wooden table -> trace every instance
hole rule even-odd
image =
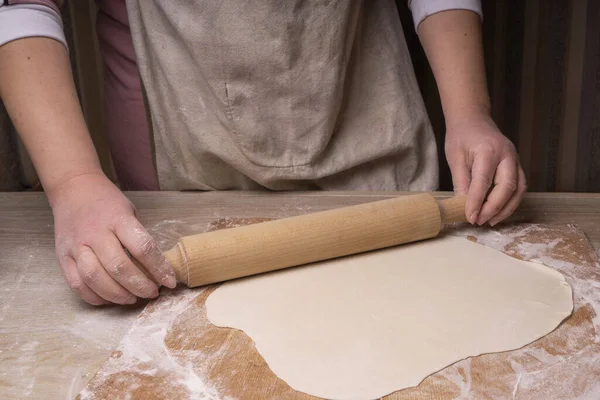
[[[73,398],[86,384],[117,344],[143,306],[95,308],[84,304],[73,295],[65,284],[55,259],[52,216],[44,195],[39,193],[0,193],[0,396],[4,399],[45,398]],[[178,235],[203,231],[209,222],[226,217],[271,217],[278,218],[382,199],[397,195],[397,193],[315,192],[272,193],[242,192],[180,193],[176,192],[128,193],[128,195],[140,212],[142,221],[165,250],[177,240]],[[596,249],[600,248],[600,194],[528,194],[513,220],[555,224],[575,224],[584,231]],[[449,193],[439,193],[439,197],[447,197]]]

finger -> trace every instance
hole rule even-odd
[[[77,252],[75,261],[77,265],[77,269],[84,283],[98,295],[104,299],[117,304],[132,304],[136,302],[137,298],[130,293],[113,279],[108,274],[101,264],[93,250],[87,246],[81,246]]]
[[[471,173],[471,182],[466,203],[465,210],[467,218],[470,223],[475,224],[476,222],[487,193],[491,185],[494,173],[498,164],[497,160],[488,153],[480,153],[475,156]]]
[[[96,253],[103,267],[112,278],[132,294],[139,297],[146,298],[154,298],[158,296],[158,289],[155,283],[150,280],[146,275],[137,268],[129,257],[125,252],[121,244],[112,231],[108,237],[102,237],[102,246],[94,246],[93,242],[91,247],[100,249]]]
[[[170,288],[174,288],[176,285],[175,272],[159,248],[152,236],[146,230],[136,218],[128,218],[121,221],[116,227],[116,233],[120,241],[128,250],[136,260],[140,262],[145,269],[152,275],[156,282]]]
[[[485,202],[482,207],[477,220],[477,225],[482,225],[499,213],[517,189],[518,181],[518,162],[516,157],[507,157],[500,162],[495,172],[494,179],[495,184],[492,190],[488,195]]]
[[[59,261],[62,270],[66,281],[69,287],[78,294],[81,299],[92,305],[98,306],[100,305],[111,304],[99,296],[84,283],[79,274],[75,260],[69,256],[66,256]]]
[[[453,189],[456,196],[460,196],[467,195],[471,181],[471,173],[468,165],[465,160],[461,157],[458,161],[453,161],[450,165],[451,172],[453,184]]]
[[[488,222],[491,224],[489,225],[494,226],[505,219],[512,215],[519,205],[527,190],[526,180],[524,172],[520,166],[518,168],[518,182],[516,191],[500,212]]]

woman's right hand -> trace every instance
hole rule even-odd
[[[114,184],[101,173],[91,173],[77,176],[65,181],[48,193],[54,216],[55,229],[56,251],[59,263],[68,284],[85,301],[93,305],[111,304],[134,304],[138,298],[154,298],[158,296],[158,286],[162,285],[172,288],[176,286],[175,273],[152,237],[136,218],[134,206]],[[133,263],[127,252],[145,268],[152,280]]]

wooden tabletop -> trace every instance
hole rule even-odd
[[[0,391],[3,399],[46,398],[73,398],[86,384],[117,344],[143,306],[95,308],[84,304],[73,295],[64,282],[54,255],[52,214],[42,193],[1,193],[0,198]],[[279,218],[392,197],[399,193],[317,192],[260,193],[256,192],[139,192],[127,194],[140,212],[142,221],[164,249],[171,247],[179,237],[203,231],[210,222],[220,218],[268,217]],[[600,194],[534,194],[527,196],[513,220],[554,224],[575,224],[584,231],[596,249],[600,248]],[[438,197],[448,197],[450,193],[438,193]]]

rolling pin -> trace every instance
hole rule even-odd
[[[339,257],[436,237],[445,224],[466,221],[464,210],[466,197],[457,197],[438,201],[430,194],[424,193],[395,198],[244,226],[198,234],[181,238],[173,248],[164,253],[175,270],[177,280],[191,287],[204,285]]]

